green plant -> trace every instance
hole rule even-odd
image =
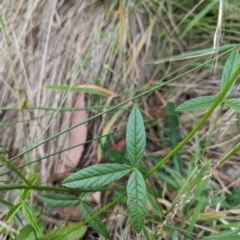
[[[226,63],[222,74],[221,83],[221,93],[218,97],[216,96],[202,96],[188,100],[176,108],[176,111],[195,111],[199,110],[208,109],[212,106],[214,102],[221,103],[225,103],[231,108],[237,111],[240,111],[240,99],[236,98],[228,98],[229,95],[234,86],[235,82],[236,84],[237,77],[233,78],[234,73],[239,69],[240,63],[240,54],[238,49],[237,49],[233,51],[232,52],[228,59]]]
[[[126,187],[128,200],[127,203],[131,221],[136,231],[139,232],[142,230],[144,223],[146,211],[147,192],[144,178],[138,167],[144,152],[146,141],[143,119],[138,108],[134,107],[129,117],[126,136],[127,144],[127,149],[128,155],[131,165],[119,164],[118,163],[94,165],[79,171],[66,178],[62,183],[62,185],[69,188],[80,189],[85,188],[93,191],[97,188],[103,187],[119,179],[130,172],[131,174]],[[59,206],[66,206],[73,205],[80,202],[80,208],[84,219],[87,219],[94,215],[94,213],[90,206],[82,199],[68,195],[55,195],[43,194],[38,196],[39,198],[50,205]],[[105,237],[110,238],[104,226],[99,218],[95,218],[88,223],[99,233]]]
[[[62,182],[63,188],[40,186],[36,185],[38,175],[34,176],[29,182],[11,163],[1,156],[2,163],[17,174],[25,184],[13,186],[0,186],[0,190],[23,189],[22,200],[13,206],[8,204],[10,210],[6,217],[6,221],[16,217],[18,213],[22,212],[29,224],[23,228],[19,236],[25,236],[25,231],[30,231],[35,238],[42,239],[73,239],[83,236],[86,230],[85,224],[87,223],[100,234],[106,238],[110,238],[108,231],[100,219],[99,215],[107,210],[122,199],[127,196],[127,205],[131,222],[136,232],[141,232],[150,239],[155,235],[161,234],[161,231],[157,228],[156,232],[152,235],[147,232],[145,225],[147,211],[146,204],[148,199],[155,212],[163,219],[154,222],[156,226],[163,227],[171,229],[168,223],[180,208],[190,209],[190,205],[185,204],[193,200],[193,194],[195,190],[194,204],[196,208],[187,231],[188,234],[193,234],[193,228],[197,221],[202,210],[207,204],[206,198],[202,198],[205,187],[209,179],[216,169],[240,149],[240,144],[238,144],[223,158],[218,163],[211,167],[209,163],[205,164],[200,171],[195,167],[188,176],[184,183],[172,172],[168,181],[179,188],[178,194],[175,198],[170,207],[164,212],[156,199],[156,194],[150,186],[146,183],[145,179],[149,178],[153,173],[166,163],[168,159],[174,156],[200,128],[206,121],[217,106],[222,103],[229,101],[227,97],[233,87],[240,72],[240,59],[238,50],[234,49],[226,63],[223,73],[222,80],[221,91],[218,96],[211,96],[204,98],[200,97],[194,100],[190,100],[179,106],[176,110],[179,111],[196,110],[208,108],[207,112],[190,133],[184,137],[182,141],[175,146],[171,146],[172,150],[164,157],[159,161],[158,159],[154,166],[145,174],[141,173],[140,167],[146,144],[146,136],[143,118],[139,109],[135,106],[132,110],[128,120],[126,136],[127,146],[128,164],[114,163],[109,163],[91,166],[81,170],[69,176]],[[38,198],[49,205],[59,207],[75,205],[79,205],[83,218],[83,222],[76,224],[70,224],[58,230],[54,230],[44,236],[41,235],[40,225],[35,216],[28,202],[30,192],[32,189],[59,192],[57,193],[51,193],[37,194]],[[129,173],[130,175],[126,185],[126,191],[119,195],[111,202],[106,205],[96,213],[86,199],[89,194],[93,192],[106,189],[106,186],[113,182],[118,180]],[[178,231],[187,234],[182,229],[174,227],[174,235]],[[211,199],[217,202],[220,199]],[[166,166],[165,171],[170,171]],[[61,192],[66,194],[58,194]],[[1,203],[5,202],[1,199]]]
[[[239,136],[234,137],[240,121],[231,121],[218,137],[217,130],[234,114],[239,117],[232,109],[239,111],[239,100],[232,98],[231,87],[222,95],[225,86],[221,86],[221,93],[217,95],[219,87],[216,78],[223,69],[227,72],[224,80],[231,81],[238,64],[236,51],[228,68],[224,67],[225,56],[236,50],[239,37],[238,1],[215,0],[211,1],[189,1],[185,0],[169,1],[107,1],[97,0],[90,4],[88,0],[78,1],[33,1],[1,1],[0,26],[2,35],[1,62],[1,86],[0,122],[1,130],[0,157],[1,194],[0,203],[1,210],[0,238],[21,240],[58,239],[83,239],[92,234],[92,228],[104,238],[130,239],[129,232],[137,239],[182,239],[239,239],[239,189],[233,180],[226,181],[218,175],[238,167]],[[78,188],[50,186],[49,174],[57,175],[50,170],[56,158],[62,160],[69,150],[83,144],[85,149],[93,155],[83,155],[79,164],[92,164],[109,162],[131,167],[131,171],[120,179],[101,187],[85,186]],[[143,114],[147,138],[144,160],[133,168],[125,146],[121,150],[114,148],[119,142],[125,142],[125,120],[133,101]],[[127,209],[127,190],[130,174],[136,177],[140,171],[143,176],[147,191],[147,201],[143,228],[139,234],[133,232]],[[61,143],[69,141],[65,136],[82,124],[83,120],[78,119],[74,126],[66,124],[71,115],[85,109],[91,117],[83,121],[94,127],[101,125],[96,131],[88,127],[89,141],[81,140],[71,147]],[[61,220],[51,217],[51,206],[72,206],[81,209],[82,215],[81,222],[71,223],[71,212]],[[75,108],[71,103],[79,92],[85,94],[86,104]],[[102,191],[97,205],[91,204],[88,197],[95,191]],[[200,97],[183,104],[175,111],[175,105],[192,97],[193,93]],[[114,225],[119,229],[112,230],[111,221],[120,218],[122,223]],[[227,166],[218,167],[229,159]],[[88,233],[85,225],[91,225]],[[184,112],[195,110],[192,114]],[[49,85],[42,88],[42,84]]]

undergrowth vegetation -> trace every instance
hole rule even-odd
[[[14,3],[4,1],[0,3],[1,51],[2,59],[0,63],[1,79],[1,126],[0,157],[1,162],[0,209],[0,239],[34,240],[115,239],[239,239],[239,198],[239,119],[240,105],[238,79],[240,67],[238,12],[240,8],[238,1],[166,1],[81,1],[61,1]]]

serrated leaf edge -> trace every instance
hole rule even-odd
[[[146,213],[147,193],[145,181],[141,173],[138,169],[134,169],[128,181],[127,188],[127,205],[129,210],[130,218],[134,228],[139,233],[144,225],[144,221]],[[136,199],[140,199],[138,195],[135,199],[135,195],[134,197],[132,191],[130,188],[131,185],[138,185],[138,183],[136,183],[136,178],[138,178],[137,181],[140,180],[144,185],[143,187],[141,183],[140,189],[141,187],[140,194],[142,194],[143,200],[141,205],[145,205],[143,209],[142,210],[140,217],[138,211],[136,215],[132,209],[137,207],[139,211],[140,206],[133,205],[136,203]],[[135,219],[137,219],[138,221],[136,224]],[[131,188],[133,188],[137,189],[135,186]],[[140,219],[142,222],[140,223],[139,221]],[[136,191],[139,192],[139,190]],[[139,218],[141,217],[142,219]],[[135,173],[135,177],[134,175]]]

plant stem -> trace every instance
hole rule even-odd
[[[226,94],[231,85],[232,85],[239,74],[240,72],[240,66],[239,66],[226,86],[220,93],[210,109],[208,111],[202,118],[193,130],[184,138],[182,142],[181,142],[168,154],[146,174],[145,174],[144,178],[146,179],[147,178],[155,171],[161,166],[187,142],[196,132],[205,122],[224,97]],[[126,192],[125,192],[116,199],[114,200],[94,215],[89,218],[82,223],[82,224],[86,224],[87,223],[105,211],[116,203],[123,198],[126,194]],[[236,148],[237,146],[233,149],[235,149],[234,154],[239,147],[240,149],[240,144],[238,144],[238,148]],[[175,206],[173,205],[169,208],[171,209]]]
[[[110,190],[108,189],[103,189],[103,188],[87,190],[83,189],[73,189],[60,187],[48,186],[33,185],[29,186],[25,185],[15,185],[11,186],[5,185],[0,185],[0,192],[3,191],[15,190],[18,189],[18,190],[23,189],[31,190],[46,191],[55,191],[69,193],[75,193],[90,192],[101,191],[106,190]]]
[[[197,124],[193,130],[177,145],[174,149],[165,156],[162,160],[146,173],[144,177],[147,178],[161,166],[171,157],[187,143],[194,135],[206,121],[215,109],[221,102],[224,97],[228,91],[228,90],[234,82],[240,73],[240,65],[236,70],[232,76],[232,77],[228,83],[223,90],[223,91],[220,92],[217,98],[211,107],[207,112]]]
[[[96,213],[90,217],[86,220],[81,223],[81,225],[79,225],[75,228],[70,231],[72,232],[79,228],[80,227],[86,224],[90,221],[92,220],[99,215],[103,213],[111,207],[113,206],[126,195],[126,192],[122,194],[110,203],[108,204]],[[62,238],[71,232],[68,232],[67,232],[66,235],[62,235],[58,238],[56,240],[64,239]]]
[[[44,144],[53,139],[75,128],[92,120],[116,109],[140,97],[159,89],[164,86],[176,80],[185,76],[194,71],[195,71],[200,68],[213,61],[215,59],[213,58],[214,59],[210,59],[204,63],[182,74],[166,82],[160,84],[142,93],[118,104],[106,110],[91,117],[84,121],[77,124],[58,133],[33,146],[29,148],[21,153],[18,154],[9,160],[10,162],[29,152],[43,144]],[[229,50],[220,55],[219,56],[219,57],[223,55],[224,55],[230,51],[231,51],[238,47],[236,46],[233,48],[232,48]]]
[[[15,166],[14,166],[1,155],[0,154],[0,159],[3,163],[5,165],[14,172],[15,172],[17,176],[21,179],[29,186],[31,186],[30,182],[26,179],[24,175],[15,168]]]

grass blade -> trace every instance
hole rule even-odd
[[[108,89],[94,85],[79,85],[75,87],[73,87],[66,85],[47,85],[45,88],[47,89],[59,91],[65,91],[76,92],[80,92],[92,94],[103,96],[113,96],[117,95],[117,94],[113,92]]]
[[[90,226],[98,233],[105,237],[106,239],[110,239],[109,233],[108,232],[101,220],[97,215],[95,218],[89,221]],[[86,203],[84,201],[80,201],[80,209],[84,220],[85,220],[89,218],[95,214],[95,213],[91,207]]]
[[[175,149],[174,148],[181,139],[181,137],[179,129],[178,113],[175,111],[175,107],[173,103],[172,102],[168,102],[166,107],[167,127],[165,131],[164,132],[167,138],[167,139],[165,142],[166,146],[170,147],[171,149]],[[182,168],[181,159],[179,153],[175,153],[177,154],[174,154],[172,159],[171,160],[172,163],[171,166],[173,165],[175,170],[180,173],[182,172]]]
[[[214,6],[218,3],[218,0],[214,0],[210,1],[208,5],[199,12],[186,27],[180,36],[181,41],[187,34],[196,24],[200,22],[202,18],[205,18],[203,17],[207,15],[206,14],[212,10]]]

